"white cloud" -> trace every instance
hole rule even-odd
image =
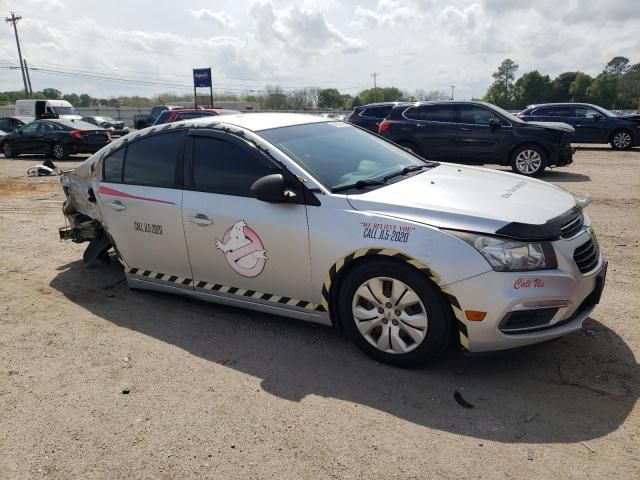
[[[201,9],[197,10],[189,9],[188,10],[192,16],[199,20],[211,22],[221,27],[225,27],[234,28],[237,26],[237,21],[231,16],[227,13],[223,11],[215,12],[211,10],[207,9]]]
[[[413,22],[418,20],[421,15],[414,11],[406,4],[393,0],[379,0],[374,9],[365,8],[358,5],[355,9],[355,19],[353,25],[363,28],[369,28],[374,29],[380,27],[384,28],[401,27],[405,27]]]

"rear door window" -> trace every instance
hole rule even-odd
[[[564,117],[575,117],[575,110],[573,107],[565,106],[557,106],[555,107],[543,107],[538,109],[533,112],[534,115],[539,116]]]
[[[389,105],[390,106],[382,106],[368,107],[359,115],[366,117],[377,118],[382,119],[386,117],[392,112],[393,106]]]
[[[439,122],[447,122],[451,123],[456,122],[456,105],[421,105],[423,106],[413,107],[404,112],[405,117],[415,120]]]
[[[491,110],[475,105],[461,105],[460,110],[460,122],[465,124],[480,125],[489,125],[490,119],[498,119],[502,124],[506,123]]]
[[[178,159],[178,155],[181,151],[184,131],[176,131],[148,136],[127,145],[124,167],[123,182],[129,184],[172,188],[176,186],[176,167]]]

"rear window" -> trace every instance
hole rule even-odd
[[[216,115],[216,113],[208,112],[186,112],[182,113],[179,113],[176,118],[176,120],[183,120],[203,117],[214,116]]]
[[[154,135],[146,137],[129,144],[126,149],[126,153],[124,165],[123,183],[147,186],[166,187],[175,187],[176,165],[179,151],[184,132],[179,131]]]
[[[376,118],[380,118],[381,119],[387,117],[391,112],[394,107],[390,105],[388,106],[382,106],[368,107],[364,109],[360,116]]]

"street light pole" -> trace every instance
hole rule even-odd
[[[451,95],[450,100],[454,100],[454,90],[456,86],[454,85],[450,85],[451,89]]]

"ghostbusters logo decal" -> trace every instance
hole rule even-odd
[[[262,272],[268,259],[266,252],[261,240],[255,231],[248,226],[244,220],[240,220],[227,230],[224,235],[222,240],[216,239],[216,247],[222,251],[230,267],[237,273],[246,277],[256,277]]]

